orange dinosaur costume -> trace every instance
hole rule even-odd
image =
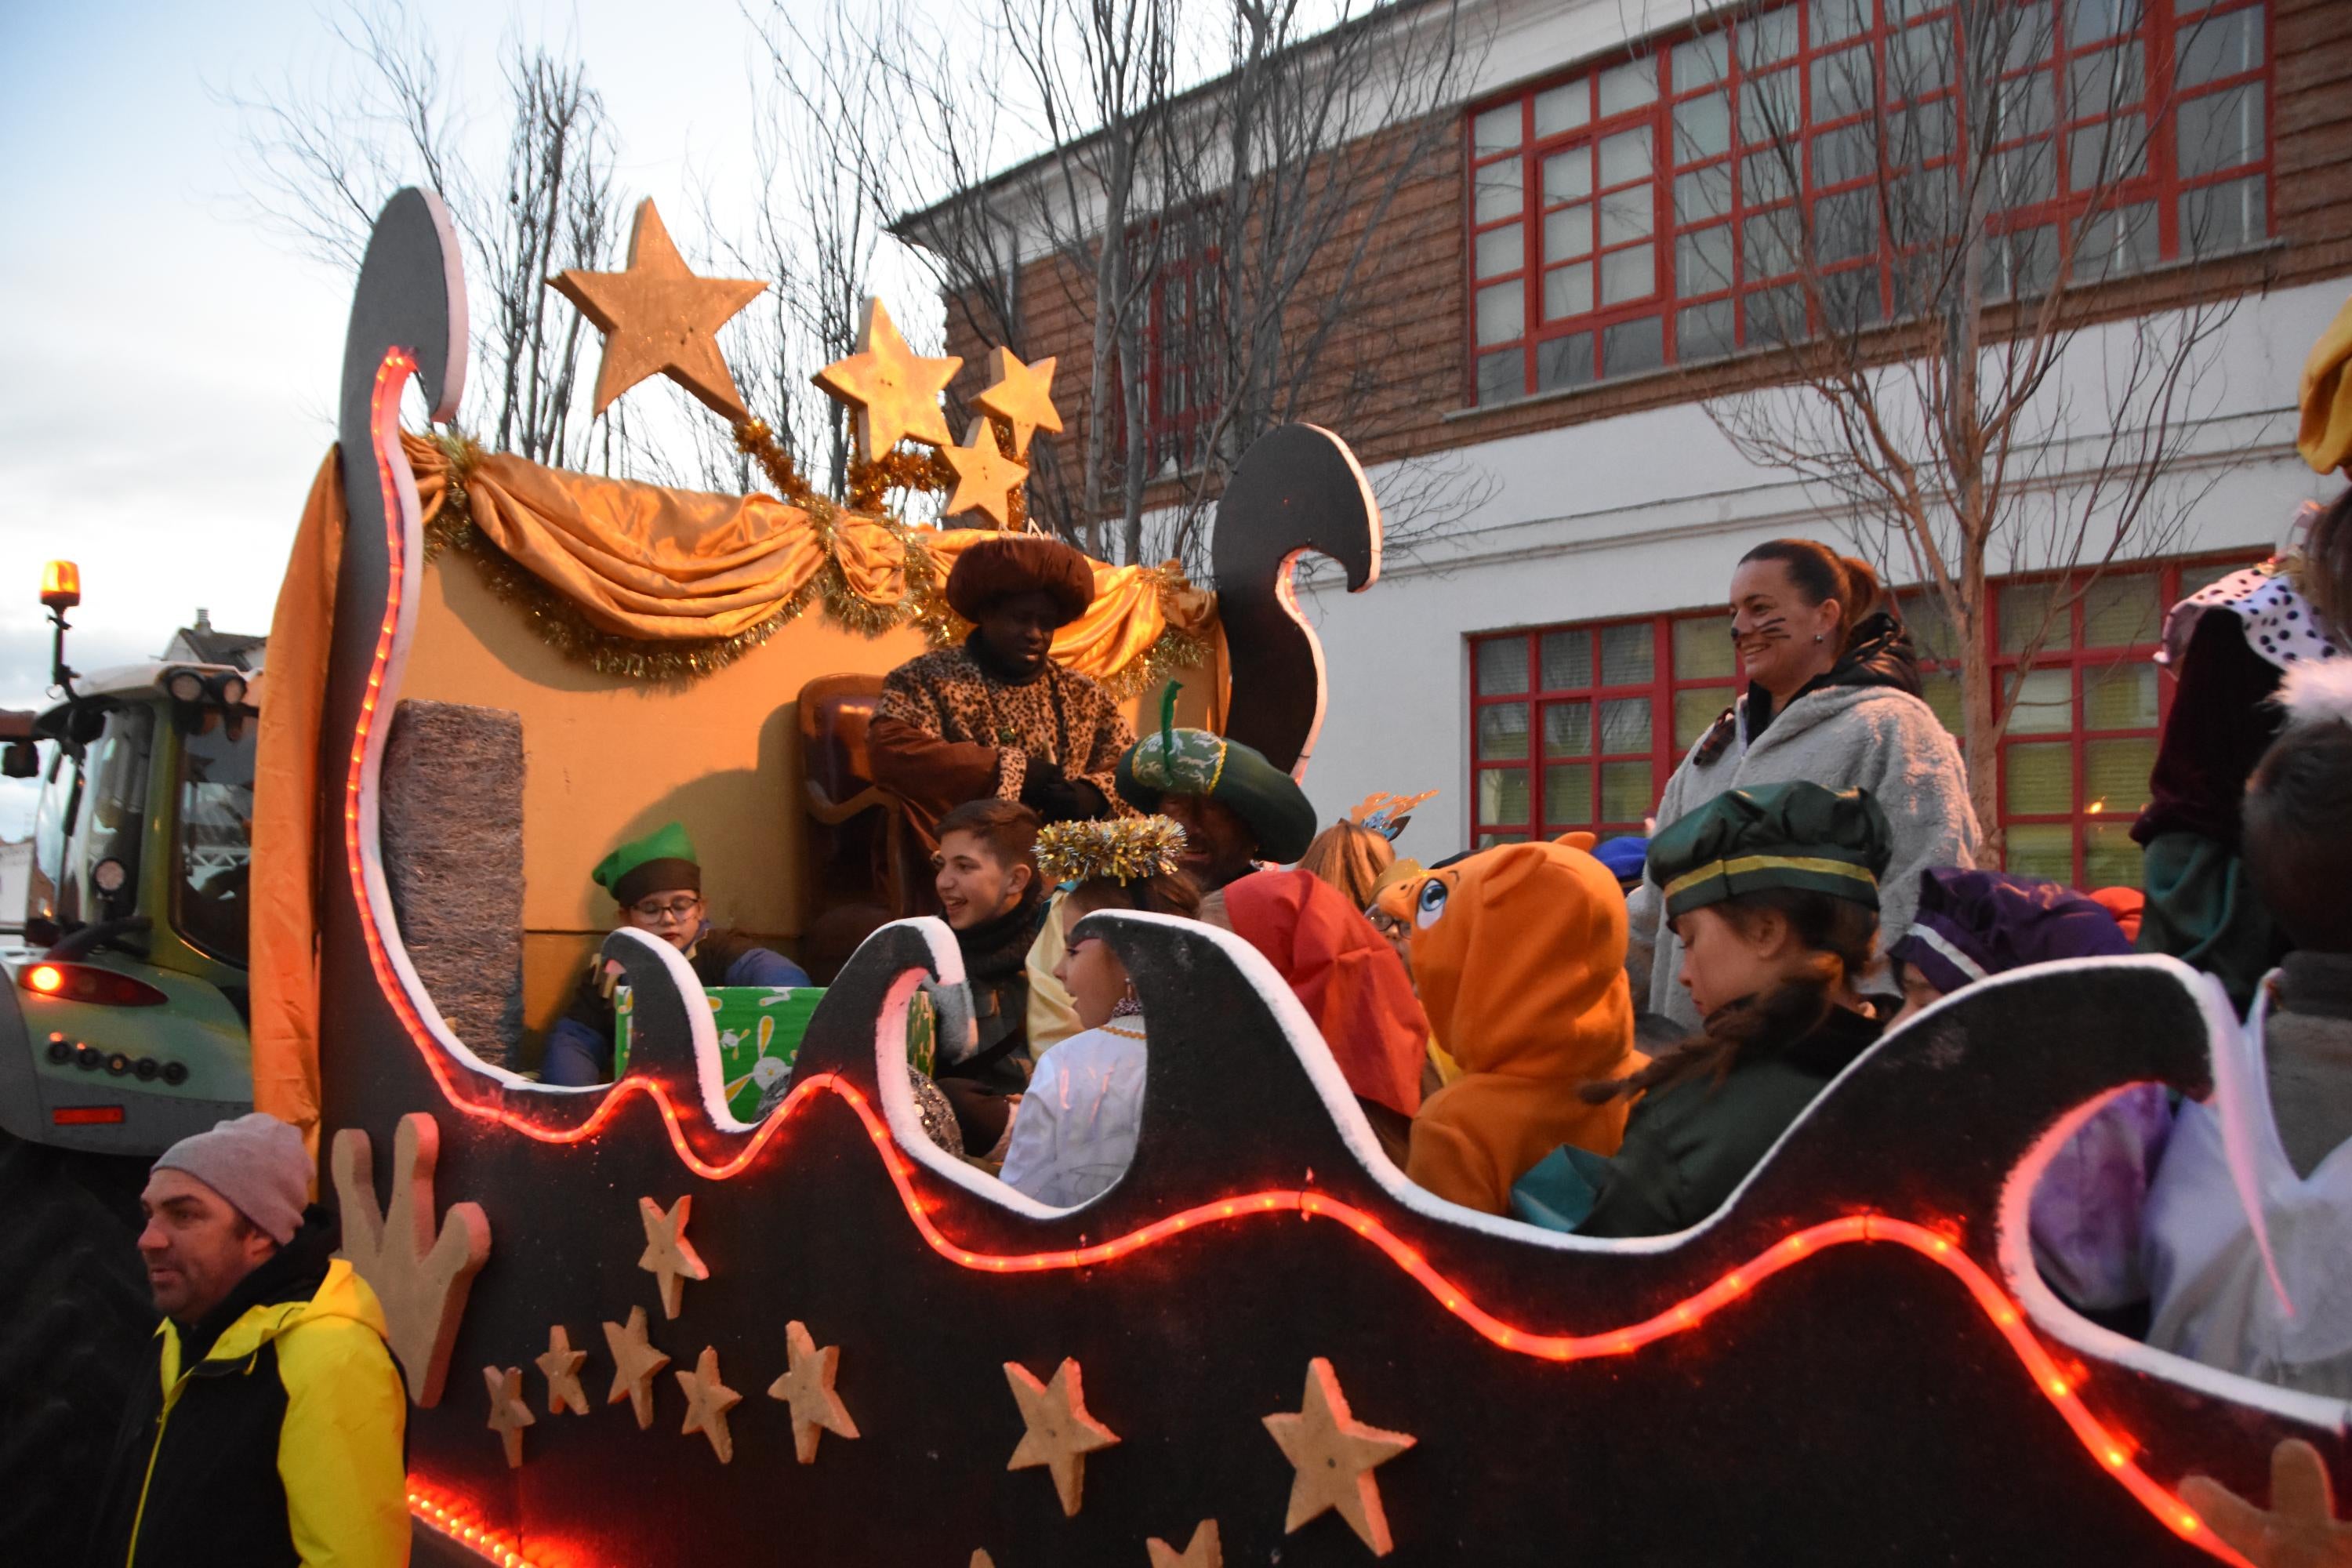
[[[1416,1183],[1458,1204],[1498,1215],[1508,1213],[1512,1182],[1557,1146],[1567,1142],[1604,1156],[1619,1148],[1629,1106],[1622,1100],[1589,1105],[1577,1093],[1581,1085],[1636,1070],[1646,1059],[1633,1049],[1633,1007],[1623,964],[1629,931],[1625,900],[1613,875],[1589,854],[1561,842],[1501,846],[1469,857],[1412,883],[1409,899],[1412,970],[1422,1003],[1436,1037],[1463,1068],[1464,1077],[1426,1100],[1412,1127],[1407,1173]]]

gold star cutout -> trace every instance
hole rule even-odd
[[[985,1550],[975,1549],[967,1568],[994,1568],[993,1560]]]
[[[1329,1361],[1318,1357],[1309,1363],[1301,1411],[1265,1415],[1263,1422],[1296,1468],[1284,1529],[1289,1533],[1328,1510],[1336,1510],[1376,1555],[1387,1555],[1393,1545],[1372,1469],[1416,1444],[1415,1436],[1356,1423]]]
[[[1152,1568],[1223,1568],[1217,1522],[1213,1519],[1201,1521],[1185,1549],[1181,1553],[1161,1539],[1152,1538],[1146,1542]]]
[[[534,1361],[548,1384],[548,1410],[553,1415],[569,1407],[577,1415],[587,1415],[591,1408],[578,1374],[587,1357],[587,1352],[572,1349],[565,1326],[558,1325],[550,1327],[548,1350]]]
[[[957,476],[955,488],[942,512],[950,516],[976,510],[991,520],[999,530],[1011,525],[1010,493],[1024,486],[1029,472],[1025,466],[1003,455],[986,419],[973,421],[966,434],[966,445],[943,447],[941,455]]]
[[[1008,1470],[1048,1467],[1066,1517],[1074,1517],[1080,1510],[1086,1454],[1118,1444],[1119,1437],[1085,1411],[1079,1363],[1066,1357],[1049,1383],[1042,1384],[1018,1363],[1004,1363],[1004,1371],[1027,1429],[1008,1463]]]
[[[2180,1500],[2197,1512],[2221,1540],[2261,1568],[2345,1568],[2352,1563],[2352,1524],[2336,1521],[2330,1478],[2319,1451],[2303,1439],[2287,1439],[2277,1444],[2273,1456],[2271,1509],[2264,1511],[2208,1477],[2193,1476],[2182,1482]]]
[[[905,437],[944,448],[952,442],[939,399],[962,363],[961,357],[925,358],[914,355],[877,298],[866,300],[855,356],[831,363],[813,378],[816,384],[852,408],[857,454],[866,464],[877,462]]]
[[[690,1212],[691,1194],[685,1194],[666,1213],[650,1197],[640,1197],[640,1213],[647,1245],[639,1260],[639,1268],[658,1276],[660,1298],[667,1319],[675,1320],[680,1311],[683,1282],[687,1279],[705,1281],[709,1278],[708,1268],[684,1234]]]
[[[612,274],[567,269],[549,281],[605,336],[591,416],[600,416],[618,395],[653,374],[667,374],[700,401],[736,425],[750,417],[716,342],[716,331],[768,287],[762,281],[701,278],[691,273],[671,240],[651,198],[637,206],[625,271]]]
[[[788,1402],[798,1460],[804,1465],[813,1463],[823,1433],[828,1431],[853,1440],[859,1436],[856,1426],[834,1389],[839,1347],[817,1348],[802,1321],[788,1322],[786,1331],[788,1370],[767,1388],[770,1397]]]
[[[389,1203],[380,1209],[376,1202],[371,1141],[364,1130],[345,1129],[335,1133],[331,1157],[343,1225],[341,1254],[377,1296],[387,1323],[387,1340],[403,1371],[410,1398],[422,1408],[438,1405],[471,1279],[487,1259],[491,1239],[487,1217],[478,1202],[450,1204],[436,1233],[433,1174],[438,1153],[437,1122],[428,1114],[416,1112],[402,1116],[395,1131]]]
[[[1005,420],[1011,428],[1013,456],[1025,458],[1034,431],[1041,429],[1058,434],[1065,426],[1052,401],[1051,389],[1057,356],[1050,356],[1032,365],[1025,364],[1006,347],[992,348],[987,363],[991,384],[973,397],[973,405],[982,412]]]
[[[488,1428],[500,1435],[509,1468],[519,1468],[522,1462],[523,1429],[536,1422],[523,1397],[521,1371],[519,1367],[503,1369],[488,1365],[482,1370],[491,1403]]]
[[[680,1371],[674,1373],[689,1404],[681,1435],[701,1433],[706,1436],[721,1464],[731,1462],[733,1446],[725,1414],[742,1399],[740,1394],[721,1382],[715,1347],[706,1346],[692,1372]]]
[[[625,1397],[631,1401],[640,1429],[650,1429],[653,1411],[653,1380],[672,1358],[649,1344],[646,1335],[647,1313],[642,1306],[633,1307],[626,1327],[606,1321],[602,1326],[616,1369],[606,1403],[616,1403]]]

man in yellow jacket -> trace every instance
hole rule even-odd
[[[148,1221],[138,1241],[162,1323],[156,1334],[154,1369],[136,1382],[101,1490],[88,1562],[95,1568],[152,1568],[232,1562],[253,1568],[395,1568],[408,1562],[410,1538],[404,1469],[405,1397],[376,1296],[335,1252],[340,1232],[331,1215],[305,1206],[312,1168],[299,1131],[275,1118],[254,1112],[180,1142],[157,1161],[142,1199]]]

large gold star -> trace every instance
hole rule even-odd
[[[1008,1463],[1008,1470],[1044,1466],[1048,1468],[1066,1516],[1076,1516],[1081,1505],[1085,1455],[1119,1442],[1118,1436],[1085,1410],[1079,1363],[1066,1357],[1049,1383],[1042,1384],[1018,1363],[1004,1363],[1004,1371],[1027,1429]]]
[[[548,1384],[548,1406],[550,1415],[559,1414],[567,1407],[582,1416],[590,1414],[590,1405],[578,1374],[588,1354],[571,1346],[566,1327],[555,1324],[549,1329],[549,1349],[534,1360]]]
[[[567,269],[549,281],[605,335],[592,412],[599,416],[617,396],[650,375],[666,374],[731,423],[740,424],[750,417],[714,337],[718,330],[768,287],[763,281],[697,277],[683,261],[649,197],[637,206],[625,271],[612,274]]]
[[[786,1330],[788,1369],[766,1390],[771,1397],[788,1402],[798,1461],[804,1465],[813,1464],[823,1432],[828,1431],[853,1440],[860,1434],[835,1389],[838,1346],[817,1347],[802,1321],[788,1322]]]
[[[1010,494],[1026,483],[1027,467],[1003,455],[986,419],[973,421],[967,433],[965,445],[943,447],[941,455],[956,474],[956,486],[942,512],[950,517],[974,509],[992,520],[999,530],[1011,525]]]
[[[652,1422],[653,1379],[672,1359],[649,1344],[646,1335],[647,1315],[642,1305],[633,1307],[625,1327],[607,1321],[602,1325],[616,1370],[606,1403],[616,1403],[625,1397],[631,1401],[639,1428],[649,1429]]]
[[[1157,1538],[1148,1539],[1147,1545],[1151,1568],[1223,1568],[1218,1524],[1212,1519],[1200,1521],[1185,1550],[1180,1552],[1166,1542]]]
[[[2352,1524],[2336,1519],[2331,1480],[2324,1459],[2314,1447],[2302,1439],[2284,1439],[2273,1451],[2271,1508],[2263,1510],[2209,1478],[2192,1475],[2180,1485],[2179,1499],[2202,1517],[2217,1536],[2262,1568],[2342,1568],[2352,1563]]]
[[[952,441],[939,398],[963,362],[960,356],[928,358],[914,355],[878,299],[869,297],[865,303],[856,354],[825,367],[813,378],[816,384],[852,408],[857,454],[867,464],[877,462],[905,437],[944,448]]]
[[[1049,356],[1033,364],[1025,364],[1006,347],[992,348],[986,362],[991,383],[973,397],[973,405],[986,414],[1006,420],[1012,433],[1013,456],[1025,458],[1034,431],[1041,429],[1058,434],[1065,428],[1052,400],[1051,388],[1058,356]]]
[[[701,1282],[709,1279],[708,1268],[683,1234],[690,1213],[691,1194],[684,1194],[666,1212],[649,1197],[640,1197],[640,1213],[647,1245],[639,1260],[639,1268],[658,1276],[660,1298],[667,1319],[676,1320],[680,1309],[683,1281],[688,1279]]]
[[[742,1395],[721,1382],[715,1346],[706,1346],[692,1372],[679,1371],[674,1373],[688,1400],[688,1410],[681,1435],[691,1435],[699,1432],[706,1436],[721,1464],[732,1462],[732,1442],[726,1417],[728,1411],[740,1402]]]
[[[1300,1412],[1267,1415],[1262,1421],[1296,1468],[1284,1529],[1289,1534],[1324,1512],[1336,1510],[1376,1555],[1386,1555],[1394,1546],[1372,1469],[1414,1445],[1414,1436],[1356,1423],[1329,1361],[1319,1357],[1310,1362]]]
[[[487,1426],[500,1436],[509,1468],[519,1468],[522,1462],[523,1429],[536,1422],[523,1397],[521,1369],[487,1366],[482,1370],[489,1396],[490,1411]]]

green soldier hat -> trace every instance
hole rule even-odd
[[[1310,846],[1318,826],[1315,809],[1294,780],[1255,749],[1205,731],[1173,727],[1172,719],[1177,685],[1171,683],[1164,696],[1160,729],[1127,750],[1117,765],[1115,782],[1121,799],[1145,812],[1157,812],[1165,795],[1196,795],[1215,800],[1233,809],[1253,830],[1261,858],[1283,863],[1296,862]]]
[[[603,859],[592,872],[592,879],[625,906],[635,904],[648,894],[677,890],[700,892],[700,870],[695,849],[682,824],[673,820],[646,837],[623,844]]]
[[[1648,844],[1648,868],[1664,889],[1668,918],[1731,898],[1769,888],[1793,888],[1824,893],[1878,908],[1878,880],[1891,858],[1890,829],[1884,814],[1867,791],[1858,788],[1833,791],[1811,782],[1795,782],[1727,791],[1656,834]]]

